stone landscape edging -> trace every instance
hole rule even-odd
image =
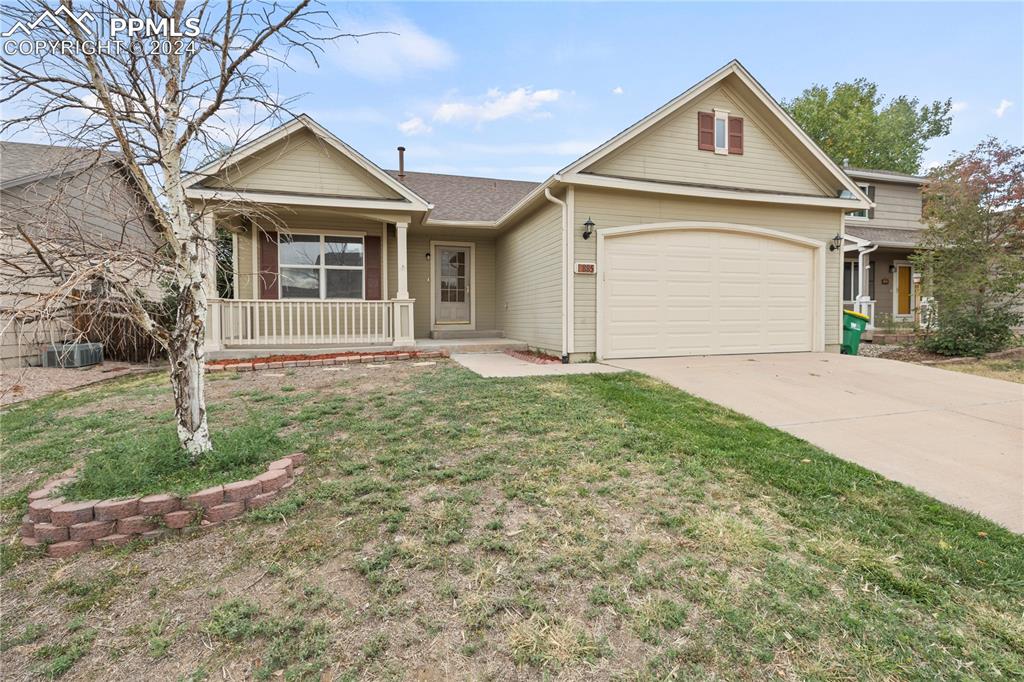
[[[274,361],[272,357],[290,357],[285,355],[270,356],[248,360],[242,359],[231,362],[206,365],[206,372],[241,371],[254,371],[272,369],[285,369],[301,367],[314,367],[376,362],[426,359],[436,359],[450,357],[447,350],[435,351],[388,351],[359,354],[322,354],[330,357],[319,357],[313,356],[309,359]]]
[[[306,453],[297,452],[269,463],[265,472],[253,478],[211,487],[183,497],[162,493],[130,498],[69,502],[54,496],[59,488],[74,481],[76,472],[70,469],[30,494],[28,513],[22,518],[21,541],[27,547],[45,547],[46,555],[56,558],[71,556],[94,547],[121,546],[135,539],[156,540],[175,535],[200,531],[239,517],[248,511],[267,505],[293,486],[295,477],[303,472]]]

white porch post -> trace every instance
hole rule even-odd
[[[407,223],[396,223],[398,282],[397,286],[396,299],[409,299],[408,286],[407,253]]]
[[[207,298],[206,324],[204,345],[207,353],[222,349],[223,345],[221,337],[219,294],[217,287],[216,234],[216,225],[214,213],[210,211],[202,216],[203,233],[204,237],[202,257],[205,261],[204,266],[205,273],[204,286]]]
[[[394,317],[393,326],[394,345],[414,345],[414,301],[409,298],[408,283],[407,250],[407,222],[397,222],[396,226],[397,258],[397,291],[392,303]]]

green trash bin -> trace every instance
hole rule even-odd
[[[843,310],[843,339],[840,351],[844,354],[857,355],[859,350],[861,336],[865,329],[869,320],[868,316],[849,310]]]

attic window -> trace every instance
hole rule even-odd
[[[720,154],[728,154],[728,112],[716,109],[715,112],[715,153]]]
[[[698,112],[698,149],[724,155],[743,155],[743,118],[732,116],[725,110],[716,109],[712,112]]]
[[[847,216],[854,219],[867,220],[873,217],[873,209],[862,209],[860,210],[847,212]],[[858,186],[864,194],[868,196],[873,202],[874,198],[874,188],[872,185],[858,184]]]

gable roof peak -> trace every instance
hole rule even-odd
[[[580,172],[623,146],[644,132],[678,111],[728,77],[734,75],[754,96],[796,139],[797,143],[807,149],[829,176],[866,206],[871,205],[871,201],[834,161],[829,158],[746,68],[739,60],[734,58],[685,91],[642,119],[562,169],[557,175],[564,176]]]

